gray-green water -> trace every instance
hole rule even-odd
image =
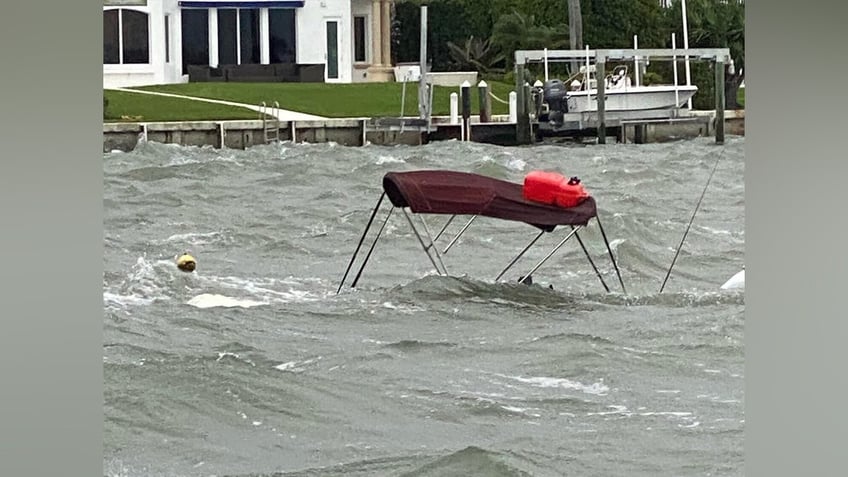
[[[706,138],[649,145],[540,146],[512,148],[454,142],[404,147],[275,144],[242,151],[145,144],[133,152],[104,154],[105,266],[104,287],[105,475],[136,476],[382,475],[403,476],[482,475],[679,476],[744,475],[744,293],[719,291],[719,286],[744,266],[744,138],[731,137],[723,147]],[[628,293],[623,295],[595,224],[581,235],[613,293],[606,294],[576,241],[568,243],[533,276],[539,286],[516,285],[515,280],[539,261],[564,235],[546,236],[497,284],[492,279],[536,233],[530,226],[479,217],[445,258],[451,278],[438,278],[401,213],[393,215],[356,289],[335,291],[381,191],[381,178],[387,171],[444,168],[480,173],[518,182],[532,169],[546,169],[579,176],[598,202],[602,223],[615,252]],[[723,155],[664,292],[657,293],[718,155]],[[227,296],[248,307],[198,307],[197,296]],[[174,257],[189,250],[200,263],[195,274],[180,273],[174,266]],[[427,225],[436,232],[448,217],[430,217]],[[447,234],[448,240],[466,220],[455,220]]]

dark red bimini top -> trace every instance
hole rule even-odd
[[[407,172],[390,172],[383,177],[383,188],[394,207],[408,207],[415,213],[429,214],[478,215],[527,223],[549,232],[559,225],[586,225],[590,219],[597,215],[596,203],[590,195],[574,207],[565,208],[524,199],[520,184],[472,173],[444,170],[422,170]]]

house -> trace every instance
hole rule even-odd
[[[103,82],[105,88],[188,82],[197,80],[222,81],[318,81],[341,83],[369,81],[388,81],[392,79],[390,28],[394,0],[103,0]]]

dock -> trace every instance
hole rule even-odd
[[[657,110],[605,111],[604,81],[598,81],[597,110],[563,113],[561,124],[553,128],[538,121],[532,113],[531,86],[521,79],[528,64],[535,62],[594,61],[597,77],[604,78],[605,64],[611,62],[644,61],[709,61],[714,63],[716,85],[724,85],[724,65],[730,61],[729,49],[671,49],[521,50],[515,52],[516,89],[510,95],[510,115],[491,115],[489,106],[481,102],[480,114],[472,115],[470,109],[470,85],[464,83],[460,89],[461,96],[451,93],[451,115],[447,117],[430,117],[432,95],[429,86],[422,81],[419,87],[419,117],[335,118],[284,121],[263,116],[256,120],[226,121],[105,123],[103,127],[103,151],[131,150],[143,141],[239,149],[282,141],[319,143],[330,142],[351,146],[404,144],[418,145],[441,140],[457,140],[509,145],[527,145],[554,137],[579,139],[594,138],[597,144],[604,144],[613,137],[619,142],[644,143],[672,138],[714,135],[717,144],[724,144],[726,131],[744,136],[744,111],[724,111],[724,88],[715,88],[715,111],[695,111],[679,107]],[[488,98],[486,86],[482,80],[479,85],[481,98]]]
[[[596,68],[597,88],[597,111],[575,115],[566,112],[563,119],[565,131],[595,129],[598,144],[605,144],[607,135],[607,127],[626,129],[629,125],[640,131],[646,125],[661,122],[669,123],[698,122],[684,113],[684,109],[678,107],[656,111],[651,110],[631,111],[605,111],[605,73],[607,62],[634,62],[638,66],[640,62],[653,61],[671,61],[676,66],[677,62],[706,61],[714,63],[715,85],[724,85],[724,66],[731,61],[729,48],[663,49],[588,49],[582,50],[516,50],[515,55],[515,71],[517,100],[516,139],[519,144],[529,144],[534,140],[533,125],[530,113],[532,109],[531,86],[524,79],[527,65],[533,63],[544,63],[546,72],[548,62],[566,62],[585,63],[587,67],[593,63]],[[716,142],[720,144],[724,143],[725,126],[724,115],[724,87],[715,87],[715,111],[714,130]]]
[[[395,119],[331,119],[316,121],[282,121],[271,126],[274,134],[269,134],[268,121],[254,120],[170,122],[137,122],[103,123],[103,151],[130,151],[145,141],[188,146],[241,149],[277,142],[308,143],[331,142],[346,146],[383,145],[419,145],[442,140],[463,140],[507,146],[519,145],[516,132],[518,125],[505,115],[492,117],[489,122],[479,122],[479,117],[471,116],[467,136],[463,139],[462,125],[450,123],[450,117],[433,117],[429,129],[417,118],[407,118],[405,122]],[[711,111],[689,111],[687,117],[626,119],[611,116],[607,123],[607,139],[619,142],[648,143],[686,137],[701,137],[715,134],[715,114]],[[597,123],[589,117],[575,119],[575,128],[562,134],[562,140],[568,140],[597,142]],[[744,135],[744,111],[724,111],[724,130],[731,134]],[[530,124],[533,128],[534,139],[537,126],[535,122]],[[556,139],[540,138],[536,142]]]

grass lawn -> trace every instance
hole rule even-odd
[[[328,84],[320,83],[194,83],[148,86],[135,89],[163,92],[257,105],[262,102],[271,103],[278,101],[281,108],[328,117],[369,117],[398,116],[401,112],[402,83],[381,83]],[[103,95],[109,102],[104,118],[104,122],[141,121],[186,121],[259,119],[259,113],[249,109],[190,100],[109,90],[104,90]],[[460,91],[458,87],[438,87],[434,89],[433,114],[441,116],[449,115],[449,98],[451,93]],[[407,83],[404,116],[417,116],[417,83]],[[513,89],[512,83],[490,82],[492,94],[505,101]],[[508,106],[492,98],[491,102],[493,114],[508,114]],[[471,92],[472,115],[479,113],[478,88],[472,85]],[[738,103],[744,107],[745,99],[745,88],[738,88]]]
[[[277,101],[282,109],[328,117],[366,117],[399,116],[401,112],[402,83],[389,82],[383,83],[327,84],[323,83],[189,83],[141,87],[140,89],[258,105],[264,101],[267,105]],[[432,115],[448,115],[450,111],[449,97],[452,92],[460,93],[458,87],[436,87],[434,91]],[[407,83],[404,108],[404,116],[418,116],[417,83]],[[514,85],[494,82],[489,84],[491,92],[499,98],[507,102]],[[492,99],[492,114],[508,114],[508,105]],[[479,103],[476,84],[471,89],[473,115],[479,112]],[[182,113],[182,107],[175,107],[171,114],[179,117]],[[216,117],[209,117],[206,119],[223,119]]]
[[[235,107],[191,100],[120,91],[104,90],[103,95],[109,102],[104,115],[104,122],[153,121],[189,121],[259,119],[259,113],[245,108]]]

